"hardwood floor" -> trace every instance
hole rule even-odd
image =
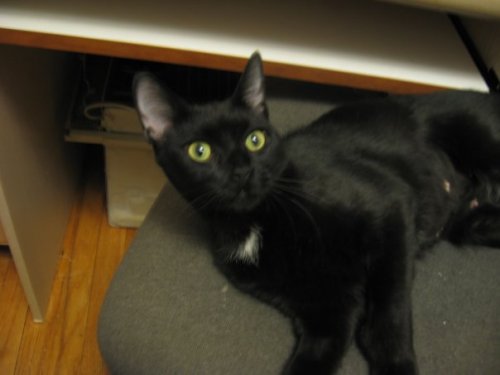
[[[58,271],[54,281],[51,298],[45,322],[41,324],[33,323],[11,256],[6,250],[0,250],[0,374],[109,374],[99,352],[96,336],[98,314],[107,288],[118,265],[135,234],[136,230],[132,229],[114,228],[108,225],[106,216],[104,183],[102,173],[103,165],[94,161],[87,170],[85,182],[78,200],[73,209],[65,237]]]

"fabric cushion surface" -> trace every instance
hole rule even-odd
[[[234,289],[213,265],[208,248],[210,243],[206,225],[167,183],[134,240],[113,280],[102,308],[99,326],[99,340],[101,351],[112,374],[278,374],[293,348],[294,342],[290,321],[273,309]],[[421,374],[500,374],[500,251],[491,249],[457,249],[443,242],[417,265],[417,273],[413,295],[415,343]],[[343,362],[341,374],[367,374],[367,365],[353,345]]]

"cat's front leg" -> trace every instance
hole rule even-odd
[[[286,365],[282,375],[305,375],[309,374],[328,375],[334,372],[337,366],[333,359],[336,355],[336,352],[340,352],[339,348],[336,348],[337,345],[336,338],[330,337],[317,337],[307,334],[299,338],[295,352]]]
[[[398,260],[393,257],[382,260],[372,271],[368,280],[366,314],[359,332],[359,344],[369,363],[370,369],[370,375],[417,375],[418,371],[413,345],[411,295],[413,276],[413,259],[409,256],[404,256]]]
[[[359,316],[361,310],[356,302],[349,306],[345,305],[335,309],[320,308],[314,313],[308,313],[294,320],[297,342],[294,352],[287,362],[283,372],[284,375],[326,375],[333,374],[340,367],[341,361],[347,349],[351,343]]]

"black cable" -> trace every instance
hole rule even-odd
[[[472,38],[459,17],[455,15],[448,15],[457,32],[468,51],[476,66],[483,78],[488,87],[491,92],[500,92],[500,82],[494,70],[494,69],[488,67],[485,62]]]

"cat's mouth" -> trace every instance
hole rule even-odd
[[[250,189],[246,188],[242,188],[241,190],[236,193],[229,203],[231,209],[235,211],[242,212],[247,212],[252,210],[258,206],[261,200],[259,195],[252,193]]]

